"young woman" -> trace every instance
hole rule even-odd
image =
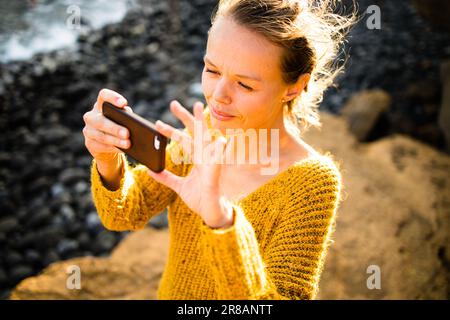
[[[149,219],[168,207],[170,242],[169,256],[158,290],[158,299],[313,299],[316,295],[326,252],[334,227],[341,189],[341,178],[338,167],[329,154],[320,154],[300,138],[300,134],[310,125],[320,125],[317,108],[324,91],[331,83],[339,70],[331,67],[343,36],[343,30],[351,24],[351,18],[333,14],[330,1],[246,0],[221,0],[213,15],[207,43],[202,83],[207,109],[199,102],[194,105],[192,114],[176,101],[171,102],[170,109],[186,126],[183,131],[157,120],[157,130],[172,140],[166,150],[166,170],[157,174],[142,165],[132,167],[118,147],[129,148],[128,131],[103,117],[100,106],[107,101],[132,112],[125,98],[112,90],[102,89],[93,108],[84,115],[86,147],[94,157],[91,172],[93,199],[102,222],[107,229],[118,231],[144,229]],[[263,163],[242,163],[219,161],[228,155],[248,160],[254,150],[268,154],[277,162],[277,171],[261,175]],[[238,145],[228,132],[235,129],[237,133],[254,129],[258,136],[276,130],[278,139],[258,139],[256,146]],[[194,150],[202,150],[203,161],[185,161],[196,159]],[[213,129],[220,134],[212,135]]]

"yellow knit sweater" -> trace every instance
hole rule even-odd
[[[100,218],[105,228],[116,231],[135,230],[144,228],[150,219],[168,207],[170,242],[169,254],[157,293],[158,299],[314,299],[318,291],[318,284],[324,261],[334,228],[336,213],[340,198],[341,186],[341,177],[337,166],[328,154],[298,161],[234,205],[234,221],[231,227],[224,229],[214,229],[207,226],[198,214],[192,212],[174,191],[150,177],[143,165],[132,166],[122,154],[125,165],[124,176],[117,191],[111,191],[104,187],[94,160],[91,169],[92,197]],[[173,164],[171,154],[182,151],[179,146],[172,140],[166,150],[166,169],[180,176],[187,176],[192,164]]]

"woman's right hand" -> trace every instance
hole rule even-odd
[[[117,163],[118,155],[123,152],[117,147],[124,149],[130,147],[129,132],[127,128],[117,124],[102,115],[102,108],[103,102],[108,102],[118,107],[126,110],[132,113],[132,109],[127,105],[127,101],[123,96],[116,92],[108,89],[102,89],[99,93],[97,100],[92,109],[83,115],[83,119],[85,123],[83,130],[83,134],[85,138],[85,145],[91,155],[95,158],[97,162],[108,163]]]

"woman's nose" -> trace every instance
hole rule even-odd
[[[214,87],[213,97],[216,102],[224,104],[228,104],[231,103],[231,98],[228,92],[227,85],[224,79],[220,79],[222,80],[217,81],[215,88]]]

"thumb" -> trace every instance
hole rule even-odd
[[[165,169],[161,172],[157,173],[153,171],[150,169],[146,170],[150,176],[158,182],[170,188],[176,192],[177,193],[179,192],[182,180],[182,178]]]

